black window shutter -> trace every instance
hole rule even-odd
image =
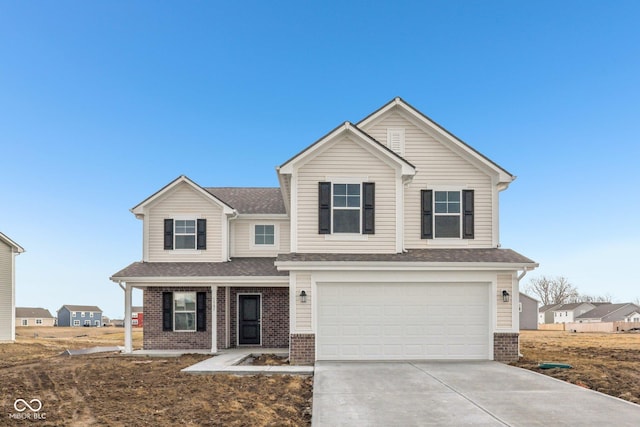
[[[206,250],[206,219],[197,219],[197,249],[200,250]]]
[[[173,229],[174,231],[173,219],[165,219],[164,222],[164,249],[167,250],[172,250],[173,248]]]
[[[196,327],[197,331],[206,331],[207,316],[206,313],[206,292],[197,292],[196,305]]]
[[[462,190],[463,212],[463,239],[474,239],[474,190]]]
[[[163,311],[162,309],[163,317],[163,331],[173,331],[173,292],[163,292],[162,297],[163,295]]]
[[[319,208],[318,206],[319,214],[319,234],[331,234],[331,182],[319,182]]]
[[[433,191],[431,190],[421,190],[421,239],[433,239],[433,222],[432,218],[433,214],[433,205],[432,201]]]
[[[371,182],[366,182],[362,184],[363,188],[362,190],[363,196],[363,217],[362,234],[375,234],[375,183]]]

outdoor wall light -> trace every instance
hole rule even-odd
[[[307,295],[305,290],[302,290],[300,293],[300,299],[301,303],[306,303],[306,301]]]
[[[510,300],[510,295],[507,290],[503,290],[502,293],[503,302],[509,302]]]

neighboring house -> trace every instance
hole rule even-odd
[[[549,305],[544,305],[539,308],[538,313],[538,324],[550,324],[554,323],[554,312],[553,310],[561,306],[563,304],[547,304]]]
[[[131,321],[132,289],[143,289],[144,313],[143,349],[202,349],[214,353],[223,348],[247,346],[288,348],[291,364],[312,364],[316,360],[491,359],[509,361],[518,358],[519,314],[517,300],[520,279],[538,264],[512,250],[499,247],[499,195],[516,178],[398,97],[357,123],[345,122],[276,168],[280,188],[203,187],[182,175],[131,209],[136,218],[143,221],[142,261],[132,264],[110,277],[125,290],[125,352],[132,352]],[[239,175],[246,165],[239,161],[237,168]]]
[[[133,306],[131,315],[132,319],[132,326],[135,327],[143,327],[144,323],[144,318],[143,307],[141,306]]]
[[[618,304],[608,304],[600,305],[593,309],[581,315],[577,316],[575,321],[579,323],[608,322],[616,322],[625,321],[628,317],[628,316],[638,312],[640,308],[634,304],[630,303],[620,303]]]
[[[47,309],[41,308],[20,307],[16,307],[15,312],[17,326],[54,326],[55,322],[55,319]]]
[[[19,254],[24,252],[23,248],[4,234],[0,232],[0,342],[11,342],[15,341],[15,257]]]
[[[520,330],[537,330],[538,326],[538,307],[539,301],[523,293],[519,293],[519,320]]]
[[[640,310],[634,310],[634,311],[625,316],[624,320],[622,321],[629,322],[635,322],[640,323]]]
[[[564,304],[559,306],[552,310],[553,312],[554,323],[571,323],[575,322],[577,317],[597,307],[595,304],[583,302],[575,303]]]
[[[102,311],[99,307],[95,306],[69,305],[64,305],[57,311],[57,326],[66,327],[98,327],[102,326]]]

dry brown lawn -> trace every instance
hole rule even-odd
[[[515,365],[529,369],[594,390],[640,404],[640,333],[579,333],[548,331],[522,331],[520,335],[520,350],[524,357]],[[573,369],[554,369],[542,370],[537,367],[540,362],[558,362],[571,364]]]
[[[223,425],[228,426],[309,426],[311,417],[312,377],[278,375],[266,376],[196,375],[181,373],[181,369],[205,359],[205,355],[187,355],[177,358],[151,358],[123,356],[117,353],[106,353],[78,356],[60,356],[65,349],[123,345],[123,328],[17,328],[17,342],[13,344],[0,344],[0,425],[14,425],[17,421],[9,416],[16,413],[13,405],[16,399],[38,399],[44,404],[39,414],[43,414],[46,419],[38,421],[37,425],[87,426],[92,425],[127,426]],[[134,331],[134,347],[139,347],[142,337],[141,331]]]

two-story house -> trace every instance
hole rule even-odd
[[[206,349],[214,353],[226,347],[253,346],[289,348],[291,363],[304,365],[319,360],[484,359],[513,360],[518,358],[519,280],[538,264],[514,251],[499,247],[499,194],[516,178],[398,97],[356,124],[345,122],[276,168],[280,188],[204,188],[183,175],[131,209],[143,222],[142,261],[132,264],[110,277],[125,290],[125,319],[130,319],[132,288],[144,290],[144,349]],[[132,351],[130,322],[125,325],[125,352]]]
[[[95,306],[71,305],[63,305],[57,312],[57,326],[66,327],[102,327],[102,311],[99,307]]]
[[[573,303],[563,304],[557,307],[552,310],[553,314],[554,323],[573,323],[577,317],[594,309],[600,303],[577,302],[579,303]]]

